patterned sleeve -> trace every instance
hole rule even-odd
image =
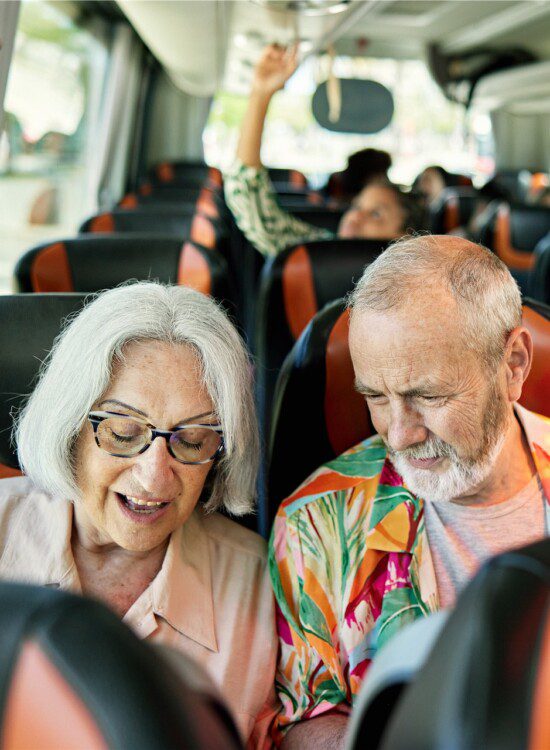
[[[301,242],[333,238],[332,232],[315,227],[292,216],[278,205],[276,194],[266,169],[249,167],[237,160],[232,168],[224,174],[224,190],[226,202],[232,213],[238,226],[252,244],[264,255],[268,257],[276,255],[287,247]]]
[[[276,686],[281,705],[274,727],[274,740],[279,744],[285,731],[296,722],[322,715],[329,711],[349,712],[351,699],[339,655],[337,613],[329,591],[330,582],[323,573],[326,563],[322,563],[315,534],[307,518],[298,511],[288,519],[282,507],[275,521],[270,542],[270,569],[277,605],[277,627],[279,636],[280,652]]]

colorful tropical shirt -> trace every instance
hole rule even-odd
[[[265,167],[256,168],[250,167],[237,160],[231,169],[224,173],[224,188],[225,200],[233,215],[238,226],[250,242],[264,255],[270,257],[276,255],[286,248],[307,241],[330,239],[334,237],[333,233],[295,218],[278,205],[276,192]]]
[[[282,705],[274,731],[277,744],[284,730],[295,722],[315,717],[329,711],[348,713],[374,655],[399,629],[416,619],[437,610],[439,606],[436,579],[423,518],[423,502],[408,490],[388,459],[382,439],[375,435],[322,467],[282,503],[275,520],[270,543],[270,570],[278,607],[280,654],[277,688]],[[517,414],[524,427],[546,500],[546,534],[550,527],[550,420],[518,407]]]

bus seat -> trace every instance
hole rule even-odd
[[[349,315],[343,299],[330,303],[313,318],[288,355],[281,369],[273,400],[267,471],[268,512],[271,520],[281,501],[295,490],[315,469],[372,434],[373,429],[364,399],[354,390],[354,376],[347,338]],[[533,335],[534,354],[531,372],[524,386],[520,404],[550,418],[550,307],[528,298],[523,303],[524,323]],[[307,434],[296,428],[301,424],[307,425]],[[307,435],[315,435],[315,440],[308,440]]]
[[[298,191],[307,189],[308,185],[307,179],[303,173],[297,170],[290,169],[268,168],[268,172],[272,182],[277,190],[278,188],[286,190],[293,189]]]
[[[535,299],[550,305],[550,232],[537,245],[535,252],[535,264],[531,272],[529,294]]]
[[[50,350],[55,338],[60,332],[63,320],[80,309],[84,302],[86,294],[22,294],[0,295],[0,347],[3,363],[0,369],[0,479],[19,474],[19,466],[11,439],[12,423],[12,413],[16,413],[21,406],[26,394],[30,393],[36,380],[40,364]]]
[[[178,669],[157,650],[141,640],[102,603],[50,588],[3,582],[0,586],[0,621],[2,632],[0,647],[0,688],[3,706],[1,722],[2,750],[77,748],[104,750],[111,748],[131,748],[135,750],[163,750],[168,747],[183,750],[235,750],[242,747],[235,725],[220,698],[200,689],[200,682],[185,676],[201,669],[186,658],[186,670]]]
[[[149,169],[147,181],[155,185],[170,185],[183,187],[200,186],[215,186],[220,187],[222,183],[222,176],[220,170],[214,167],[210,167],[204,163],[197,162],[175,161],[164,161],[155,165]]]
[[[308,205],[307,207],[290,209],[290,212],[294,217],[318,227],[329,230],[336,235],[344,210],[336,208],[330,208],[323,205],[318,206],[312,205]]]
[[[388,241],[336,239],[306,243],[289,248],[267,261],[262,271],[258,299],[256,338],[256,354],[258,358],[258,380],[260,419],[267,431],[269,418],[268,414],[278,372],[287,354],[313,316],[327,303],[349,292],[367,264],[374,260],[387,245]]]
[[[84,234],[89,233],[131,233],[173,235],[182,238],[188,238],[205,248],[222,250],[222,246],[225,239],[221,224],[218,220],[210,218],[190,207],[175,210],[161,206],[147,206],[134,209],[117,209],[92,216],[81,225],[79,232]]]
[[[152,186],[150,183],[148,188],[126,194],[117,205],[120,208],[135,208],[142,205],[167,203],[178,204],[194,204],[198,198],[202,189],[201,186],[183,187],[173,187],[170,185],[164,185]]]
[[[480,241],[494,251],[512,271],[520,271],[527,272],[533,267],[535,259],[534,252],[537,244],[550,230],[550,208],[530,205],[501,203],[496,212],[490,214],[486,225],[480,229]]]
[[[229,276],[226,262],[216,251],[203,248],[191,242],[182,243],[181,239],[172,236],[117,234],[88,234],[71,239],[38,246],[25,253],[16,264],[15,274],[18,291],[26,293],[33,292],[94,292],[113,287],[130,279],[155,279],[165,283],[177,283],[189,286],[214,297],[231,299]]]
[[[353,388],[354,376],[348,345],[348,317],[343,299],[339,299],[330,303],[316,315],[299,338],[284,362],[276,386],[273,402],[266,477],[269,521],[273,519],[281,501],[295,490],[305,478],[326,461],[330,460],[373,433],[373,429],[365,401]],[[301,424],[307,425],[307,434],[316,436],[314,440],[305,439],[305,431],[296,428]]]
[[[492,178],[498,186],[508,194],[513,202],[524,203],[528,196],[531,185],[532,173],[525,169],[499,169]]]
[[[546,540],[493,557],[484,564],[459,597],[453,610],[417,621],[400,632],[380,651],[367,675],[355,705],[346,747],[351,750],[368,747],[372,750],[445,750],[449,748],[483,748],[487,750],[541,750],[550,746],[550,724],[548,714],[550,663],[550,540]],[[422,653],[414,665],[417,650]]]
[[[439,198],[430,208],[430,220],[431,232],[434,234],[443,234],[451,232],[452,230],[467,226],[475,211],[478,201],[478,193],[472,188],[453,188],[451,187],[444,190]]]
[[[162,234],[173,234],[182,238],[189,237],[192,220],[195,212],[194,206],[188,206],[184,208],[172,209],[171,204],[167,206],[144,206],[134,209],[115,209],[97,214],[89,218],[80,226],[79,233],[123,233],[132,232]]]

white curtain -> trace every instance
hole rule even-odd
[[[92,145],[96,156],[90,184],[91,195],[100,209],[110,208],[123,194],[133,137],[142,68],[143,46],[131,28],[126,24],[118,24],[115,29],[104,101],[101,110],[97,143]]]
[[[3,0],[0,4],[0,133],[3,125],[4,110],[3,105],[15,38],[17,26],[20,4],[19,0],[11,0],[7,1]]]

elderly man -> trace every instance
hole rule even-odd
[[[517,406],[532,359],[532,337],[522,325],[520,293],[507,268],[490,251],[460,238],[426,236],[399,240],[366,269],[351,298],[350,346],[358,391],[364,395],[377,434],[318,470],[280,506],[271,541],[271,572],[280,611],[279,626],[281,649],[278,690],[282,705],[277,727],[277,741],[285,748],[336,748],[342,744],[350,709],[374,654],[400,627],[441,607],[452,606],[458,593],[485,558],[546,536],[550,522],[550,421]]]

